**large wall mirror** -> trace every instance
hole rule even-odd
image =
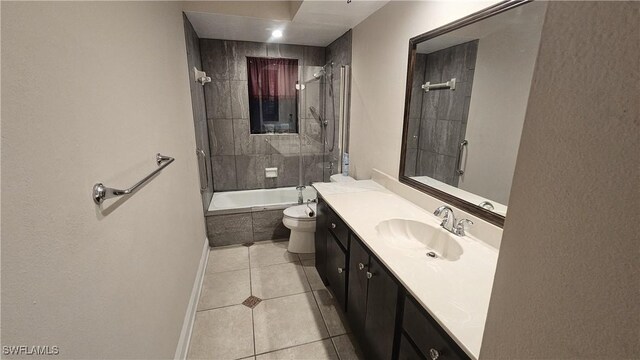
[[[405,115],[399,180],[502,227],[506,213],[516,161],[546,7],[546,2],[506,1],[438,29],[412,38],[410,42]]]

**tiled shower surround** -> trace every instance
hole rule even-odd
[[[333,141],[335,146],[332,152],[329,145],[325,150],[324,181],[329,181],[329,177],[340,170],[337,167],[339,155],[338,146],[339,118],[339,99],[340,77],[340,67],[343,65],[351,65],[352,59],[352,31],[350,30],[344,34],[329,45],[326,49],[326,63],[333,63],[334,75],[334,80],[332,84],[332,91],[334,98],[332,99],[329,86],[324,87],[325,92],[324,97],[326,104],[323,114],[325,119],[336,126],[329,125],[327,128],[329,142]],[[333,164],[333,174],[332,172],[330,164]]]
[[[207,124],[207,116],[205,107],[204,88],[201,84],[195,81],[195,74],[192,68],[202,69],[199,39],[192,25],[189,21],[186,16],[183,16],[184,23],[186,47],[190,90],[194,122],[196,145],[198,151],[203,151],[198,155],[201,156],[198,171],[201,183],[201,194],[203,209],[207,209],[213,194],[213,187],[211,183],[211,168],[205,159],[210,159],[210,151]]]
[[[309,106],[320,107],[320,82],[315,82],[307,85],[306,89],[300,92],[302,134],[304,139],[300,145],[297,134],[250,135],[248,87],[246,57],[277,57],[297,59],[300,65],[299,72],[301,79],[309,79],[325,62],[325,49],[320,47],[206,39],[201,39],[200,44],[203,70],[212,78],[212,82],[204,86],[209,135],[214,191],[240,190],[294,186],[299,184],[299,160],[302,153],[303,167],[303,178],[305,183],[322,180],[323,146],[320,124],[311,115],[308,110]],[[278,167],[278,178],[265,178],[266,167]]]
[[[321,47],[207,39],[200,39],[199,46],[203,70],[212,78],[212,82],[204,86],[204,99],[206,111],[212,182],[214,191],[228,191],[297,186],[299,182],[300,156],[302,160],[303,183],[307,185],[313,182],[329,180],[329,176],[338,171],[338,123],[340,66],[351,64],[351,30],[325,48]],[[303,81],[312,79],[314,74],[328,62],[333,62],[333,87],[330,92],[329,85],[319,81],[308,82],[299,97],[302,144],[297,134],[250,135],[248,87],[246,64],[246,56],[259,57],[277,57],[298,59],[300,77]],[[267,209],[234,211],[230,210],[223,213],[206,213],[207,235],[211,246],[221,246],[288,237],[290,232],[282,223],[283,208]],[[309,109],[313,105],[330,124],[326,129],[328,142],[336,144],[332,150],[324,145],[323,129],[318,121],[313,118]],[[265,178],[266,167],[278,167],[278,178]],[[331,107],[334,94],[335,110]],[[333,163],[333,173],[329,165]]]
[[[458,153],[458,146],[465,137],[478,44],[476,40],[427,54],[417,54],[415,63],[409,119],[409,130],[407,148],[406,176],[427,176],[454,186],[458,185],[459,175],[455,172]],[[437,90],[425,92],[420,86],[429,80],[431,84],[449,81],[456,77],[456,90]]]

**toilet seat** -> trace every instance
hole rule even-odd
[[[307,206],[306,204],[298,205],[289,207],[284,210],[284,216],[290,218],[295,219],[299,221],[315,221],[317,212],[316,207],[316,203],[312,203],[308,206],[314,211],[314,215],[312,217],[308,216],[306,212]]]

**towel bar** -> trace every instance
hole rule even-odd
[[[106,187],[101,182],[94,185],[92,194],[93,200],[98,206],[106,199],[131,194],[137,191],[141,186],[155,175],[174,161],[175,159],[171,157],[161,155],[159,152],[156,156],[156,162],[159,167],[141,180],[129,188],[123,190]]]

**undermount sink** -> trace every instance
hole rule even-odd
[[[389,245],[399,249],[426,253],[429,257],[453,261],[458,260],[464,251],[454,235],[440,227],[417,221],[402,219],[391,219],[380,222],[376,227],[378,234],[383,238],[388,241]]]

